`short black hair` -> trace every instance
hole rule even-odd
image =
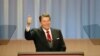
[[[49,14],[47,13],[45,13],[39,16],[39,21],[41,22],[42,17],[49,17],[50,21],[51,19],[51,18]]]

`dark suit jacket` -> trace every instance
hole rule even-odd
[[[25,30],[25,38],[28,40],[34,40],[35,45],[36,49],[36,51],[41,52],[52,52],[52,51],[56,52],[61,51],[65,51],[66,49],[65,43],[64,43],[62,34],[60,30],[54,29],[51,28],[52,37],[53,39],[52,43],[52,47],[51,48],[47,40],[44,32],[42,28],[41,27],[37,29],[33,29],[28,32]]]

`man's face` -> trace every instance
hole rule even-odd
[[[49,17],[42,17],[41,22],[40,23],[43,28],[47,30],[50,28],[50,24],[51,22]]]

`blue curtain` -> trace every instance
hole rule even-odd
[[[38,19],[39,15],[41,15],[43,13],[49,13],[51,17],[51,27],[54,28],[61,29],[63,36],[68,39],[69,38],[74,39],[95,38],[100,38],[100,21],[99,23],[100,19],[100,0],[23,0],[22,4],[23,6],[23,10],[21,12],[23,13],[22,17],[24,17],[19,19],[16,17],[18,16],[17,13],[18,4],[16,0],[13,0],[13,2],[9,0],[9,24],[15,23],[16,27],[20,25],[16,24],[18,20],[19,21],[21,19],[23,20],[22,24],[19,26],[23,26],[23,30],[20,32],[23,32],[23,33],[19,33],[23,36],[20,36],[20,38],[24,39],[24,34],[24,30],[26,25],[27,16],[32,16],[33,20],[32,28],[37,28],[39,27],[39,23]],[[2,16],[4,12],[1,12],[4,10],[2,9],[4,4],[3,3],[2,4],[3,0],[0,0],[1,1],[0,4],[0,24],[6,23],[1,21],[5,21],[3,20],[3,16]],[[16,36],[16,37],[19,35],[16,35],[18,30],[19,30],[21,29],[17,29],[15,34]],[[13,38],[16,39],[17,39],[17,38]]]

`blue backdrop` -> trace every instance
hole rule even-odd
[[[0,25],[12,25],[16,26],[16,29],[12,35],[12,38],[10,39],[24,39],[24,32],[26,24],[27,16],[32,16],[33,20],[32,29],[33,27],[37,28],[39,27],[39,23],[38,19],[39,15],[46,12],[50,14],[51,16],[51,27],[61,29],[62,33],[65,39],[66,38],[76,39],[80,39],[87,38],[85,39],[92,38],[100,38],[100,21],[99,23],[100,19],[100,0],[0,0]],[[7,38],[9,37],[4,37]]]

